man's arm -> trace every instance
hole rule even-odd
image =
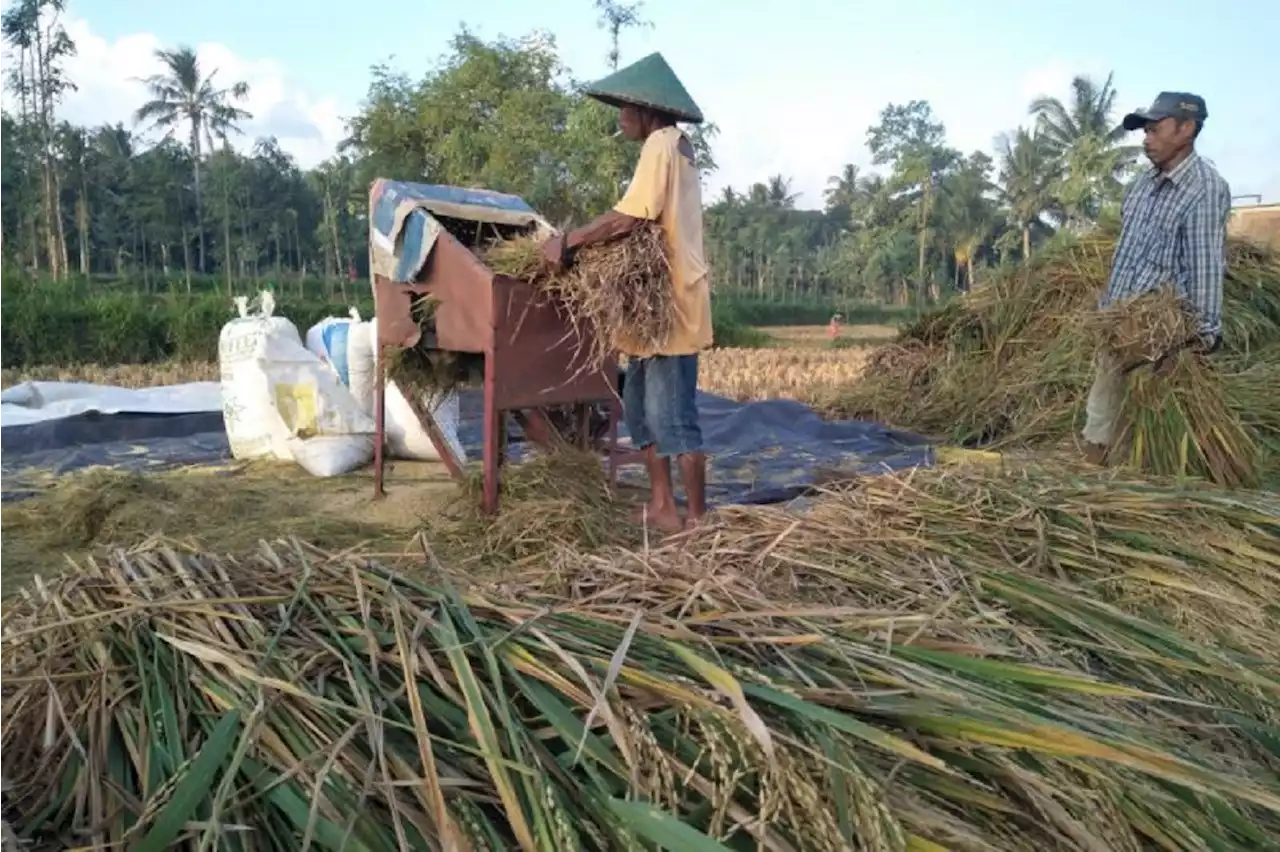
[[[1221,334],[1221,314],[1225,268],[1225,245],[1227,221],[1230,214],[1230,191],[1224,180],[1211,181],[1203,194],[1188,211],[1185,227],[1186,262],[1189,276],[1187,297],[1199,320],[1201,334],[1207,347],[1212,345]]]
[[[584,226],[569,233],[566,239],[567,250],[574,252],[583,247],[610,241],[626,235],[641,225],[644,220],[614,210],[610,210],[596,218]]]
[[[643,146],[635,173],[625,195],[612,210],[597,217],[586,225],[567,234],[555,237],[544,244],[544,257],[554,266],[561,266],[578,250],[586,246],[602,243],[624,236],[637,228],[644,222],[658,219],[665,205],[671,159],[669,150],[654,138]]]

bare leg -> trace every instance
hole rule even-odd
[[[645,449],[645,463],[651,488],[650,500],[633,515],[634,519],[647,524],[665,532],[677,532],[683,529],[683,522],[679,514],[675,499],[670,458],[658,456],[655,445],[651,445]]]
[[[698,523],[706,513],[706,456],[702,451],[679,456],[679,463],[681,478],[686,495],[687,520],[693,524]]]

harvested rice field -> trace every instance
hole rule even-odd
[[[825,348],[802,346],[787,346],[755,349],[714,349],[701,356],[698,385],[706,391],[738,399],[792,398],[807,401],[819,399],[859,378],[871,347]],[[5,388],[25,380],[76,381],[135,388],[199,381],[218,381],[218,366],[208,361],[149,365],[87,365],[51,368],[5,369],[2,378]]]

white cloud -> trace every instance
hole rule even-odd
[[[344,135],[343,117],[354,110],[330,98],[316,98],[292,81],[279,63],[270,59],[246,59],[221,43],[204,43],[195,47],[204,72],[216,69],[215,81],[225,86],[241,81],[249,84],[249,97],[239,105],[254,116],[240,126],[244,134],[233,143],[246,149],[259,137],[276,135],[283,149],[293,155],[303,167],[313,166],[331,154]],[[154,51],[165,46],[153,33],[130,34],[110,41],[95,33],[87,20],[71,16],[66,21],[67,32],[77,46],[77,55],[67,62],[67,76],[77,84],[77,91],[68,94],[59,109],[59,116],[74,123],[89,125],[122,122],[131,127],[133,112],[147,100],[147,91],[141,80],[162,70]],[[12,101],[6,94],[6,105]]]

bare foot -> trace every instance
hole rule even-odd
[[[691,529],[702,525],[711,521],[714,516],[712,510],[708,509],[702,514],[695,516],[691,514],[687,516],[685,523],[686,529]]]
[[[674,534],[683,531],[686,524],[675,507],[655,509],[645,503],[634,509],[631,514],[631,519],[635,524],[652,528],[667,534]]]
[[[1101,444],[1087,444],[1085,451],[1085,460],[1090,464],[1097,466],[1106,466],[1109,447]]]

